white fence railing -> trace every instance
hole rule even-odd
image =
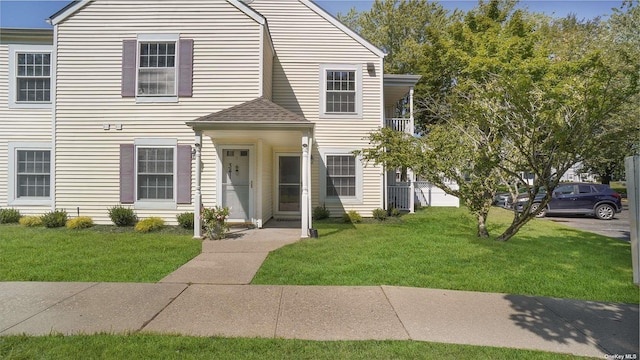
[[[411,185],[407,183],[397,183],[396,185],[388,186],[388,204],[389,208],[396,208],[402,210],[411,211]]]
[[[418,203],[422,206],[448,206],[459,207],[459,199],[446,193],[441,189],[425,181],[417,181],[413,183],[413,194],[411,194],[411,184],[407,182],[399,182],[394,185],[387,186],[387,196],[389,208],[396,208],[400,210],[411,211],[412,209],[411,195],[415,203]],[[453,183],[447,186],[453,189],[457,189],[457,184]]]

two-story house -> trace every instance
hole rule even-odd
[[[92,217],[96,223],[110,223],[106,209],[116,205],[133,207],[140,218],[158,216],[173,224],[177,214],[189,211],[199,213],[201,206],[223,205],[231,208],[230,221],[252,223],[259,227],[271,219],[301,219],[301,237],[308,237],[313,207],[325,205],[335,217],[351,209],[369,217],[373,209],[388,207],[387,175],[382,167],[364,163],[352,152],[368,146],[367,134],[387,124],[413,129],[413,117],[385,121],[398,100],[412,94],[419,75],[383,75],[384,53],[309,0],[108,0],[85,0],[73,2],[49,19],[54,31],[4,30],[0,47],[0,76],[8,85],[0,87],[0,167],[9,171],[0,173],[0,207],[14,207],[24,213],[39,214],[55,209]],[[193,236],[201,236],[198,215]]]

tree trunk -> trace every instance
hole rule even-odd
[[[489,233],[486,227],[486,220],[487,214],[486,212],[482,212],[478,214],[478,221],[477,236],[481,238],[487,238],[489,237]]]
[[[602,184],[604,184],[609,185],[611,181],[611,177],[612,177],[610,173],[606,173],[601,175],[601,179],[600,179]]]
[[[511,224],[497,239],[496,237],[496,241],[505,242],[507,241],[515,235],[531,218],[532,217],[526,216],[522,216],[517,220],[511,223]]]

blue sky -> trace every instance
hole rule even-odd
[[[64,1],[49,0],[45,1],[23,0],[0,0],[0,27],[13,28],[46,28],[50,26],[44,20],[70,2]],[[557,1],[545,0],[521,0],[520,6],[526,6],[531,10],[537,12],[543,12],[547,14],[562,17],[570,13],[576,14],[578,18],[592,18],[596,16],[605,16],[611,14],[611,7],[620,7],[622,0],[563,0]],[[335,15],[339,12],[346,13],[352,7],[356,7],[357,11],[369,10],[373,0],[315,0],[315,2],[329,12]],[[474,7],[477,1],[473,0],[442,0],[438,1],[447,9],[458,9],[467,10]]]

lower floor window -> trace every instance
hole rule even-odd
[[[326,179],[326,196],[331,197],[356,197],[356,161],[354,155],[328,155],[326,161],[327,178]]]
[[[174,197],[174,148],[156,148],[138,147],[137,158],[137,200],[172,200]]]
[[[49,150],[16,150],[16,198],[37,198],[50,197],[51,157]]]

